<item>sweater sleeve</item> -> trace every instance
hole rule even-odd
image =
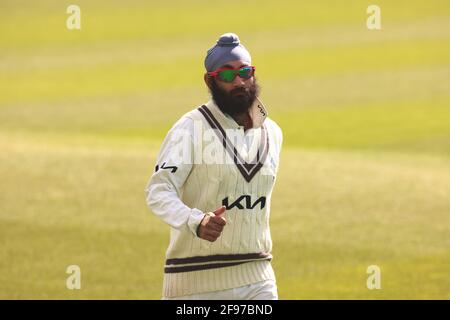
[[[192,169],[194,156],[193,154],[194,150],[193,140],[194,124],[193,120],[185,116],[180,119],[171,129],[168,133],[161,147],[157,160],[155,170],[148,183],[145,189],[146,199],[146,203],[155,215],[174,228],[177,229],[187,225],[192,232],[197,236],[197,228],[204,216],[203,212],[196,208],[190,208],[181,201],[180,191]]]

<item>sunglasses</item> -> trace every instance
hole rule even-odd
[[[231,82],[238,76],[244,79],[248,79],[252,77],[253,76],[255,71],[255,67],[253,66],[245,66],[243,67],[238,69],[222,68],[207,73],[209,76],[216,77],[225,82]]]

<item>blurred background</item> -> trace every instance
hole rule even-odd
[[[153,216],[144,201],[144,188],[155,166],[155,157],[166,132],[181,115],[209,100],[203,80],[205,51],[225,32],[236,32],[251,53],[268,113],[284,130],[284,147],[278,179],[272,199],[271,228],[274,242],[273,259],[281,299],[450,299],[450,1],[444,0],[386,1],[233,1],[152,1],[136,0],[120,1],[0,0],[0,299],[160,299],[164,259],[170,228]],[[81,269],[81,290],[66,289],[66,267],[77,264]],[[73,3],[81,8],[81,30],[68,30],[66,8]],[[366,8],[373,3],[381,8],[381,30],[368,30]],[[367,266],[378,265],[381,270],[381,290],[367,290]]]

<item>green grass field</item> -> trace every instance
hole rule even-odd
[[[170,229],[150,213],[144,202],[144,188],[153,170],[156,155],[167,130],[184,113],[209,99],[202,78],[205,52],[223,32],[236,32],[252,54],[264,100],[272,119],[278,122],[284,131],[284,145],[279,176],[272,200],[271,227],[274,244],[274,263],[281,299],[450,299],[450,3],[446,0],[376,1],[381,8],[382,30],[370,32],[366,27],[366,1],[142,1],[79,1],[82,30],[66,30],[68,1],[1,0],[0,11],[0,299],[42,299],[160,299],[164,258]],[[66,289],[66,267],[73,264],[81,266],[81,290]],[[367,290],[367,266],[380,266],[382,290]]]

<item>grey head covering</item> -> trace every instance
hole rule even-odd
[[[205,67],[208,72],[213,71],[230,61],[238,60],[242,60],[250,64],[251,64],[251,58],[250,54],[244,46],[240,42],[239,38],[236,34],[232,33],[224,33],[219,39],[216,44],[208,50],[204,63]]]

